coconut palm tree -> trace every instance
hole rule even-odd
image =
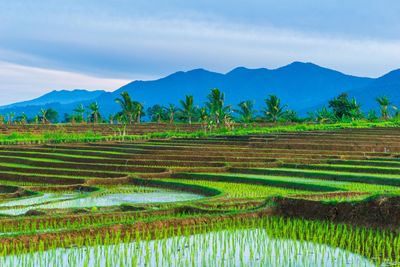
[[[153,119],[153,120],[156,119],[158,124],[160,124],[162,120],[162,118],[164,114],[164,109],[163,107],[159,105],[156,105],[152,107],[154,108],[148,109],[148,113],[150,116],[149,112],[151,111]]]
[[[77,113],[81,120],[81,123],[84,123],[85,121],[84,112],[85,114],[85,108],[83,104],[79,104],[73,111],[76,113]]]
[[[128,92],[127,93],[126,91],[121,93],[121,98],[119,98],[115,99],[115,102],[119,104],[121,108],[121,112],[122,114],[129,123],[129,124],[133,124],[134,123],[135,107],[134,103],[131,98]]]
[[[52,122],[56,122],[58,114],[54,109],[50,108],[46,109],[42,108],[39,112],[38,117],[42,123],[42,124],[46,124]]]
[[[141,122],[141,117],[145,115],[144,108],[143,104],[139,102],[135,101],[133,103],[132,101],[133,107],[133,118],[139,125]]]
[[[48,122],[47,115],[47,109],[42,108],[41,110],[40,108],[39,115],[40,119],[42,123],[42,124],[46,124]]]
[[[22,112],[22,114],[15,119],[19,122],[19,123],[23,125],[27,124],[28,120],[28,118],[26,114],[24,113],[26,112]]]
[[[286,105],[281,105],[281,100],[275,95],[269,95],[269,98],[265,99],[266,107],[264,110],[264,112],[266,116],[267,119],[275,123],[276,122],[277,122],[280,117],[284,114],[284,110],[286,107]]]
[[[8,119],[7,123],[11,125],[12,125],[14,121],[15,113],[13,112],[11,112],[7,114]]]
[[[354,98],[352,98],[349,103],[350,103],[349,110],[349,114],[352,121],[357,120],[362,118],[363,116],[363,114],[361,110],[361,105],[357,103],[356,99]]]
[[[239,114],[239,118],[242,122],[247,123],[251,122],[253,119],[254,114],[253,105],[253,101],[249,100],[245,101],[243,101],[238,104],[239,109],[234,111],[237,112]]]
[[[183,100],[180,100],[180,105],[183,107],[180,109],[185,118],[187,118],[189,124],[193,123],[192,122],[192,118],[194,114],[195,110],[193,96],[191,95],[187,95],[186,94],[184,102]]]
[[[387,96],[380,96],[382,97],[377,97],[376,100],[378,103],[380,107],[380,111],[381,113],[382,119],[386,119],[390,118],[390,115],[389,108],[392,104],[392,103],[388,98]],[[392,106],[393,109],[398,109],[394,106]]]
[[[169,123],[172,124],[174,122],[174,118],[176,113],[178,110],[178,108],[173,104],[169,104],[169,106],[167,107],[165,107],[166,112],[167,111],[169,119]]]
[[[215,88],[211,90],[211,92],[207,97],[208,101],[206,105],[209,110],[209,112],[211,119],[215,122],[217,126],[220,126],[221,121],[223,121],[226,117],[230,110],[230,107],[225,107],[224,104],[225,95],[217,88]]]
[[[100,117],[101,117],[99,109],[99,106],[97,102],[93,102],[89,104],[87,108],[89,109],[90,114],[90,118],[91,118],[93,122],[97,124]]]

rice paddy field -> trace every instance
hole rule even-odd
[[[400,129],[395,127],[377,127],[259,134],[221,135],[215,136],[174,138],[156,138],[51,144],[17,144],[0,146],[0,266],[400,266]]]

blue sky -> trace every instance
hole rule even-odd
[[[400,66],[400,1],[394,0],[373,1],[369,0],[327,0],[277,1],[267,0],[193,1],[185,0],[151,1],[115,0],[111,1],[77,0],[60,1],[50,0],[0,0],[0,104],[31,98],[53,89],[67,89],[80,88],[113,90],[131,80],[157,78],[179,70],[187,70],[200,67],[224,73],[237,66],[274,68],[296,61],[309,61],[355,75],[376,77]]]

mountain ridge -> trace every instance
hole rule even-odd
[[[200,106],[206,101],[206,97],[212,88],[219,88],[226,95],[226,104],[236,105],[242,100],[253,100],[258,110],[263,104],[263,100],[270,94],[276,94],[292,109],[303,112],[327,102],[331,98],[343,92],[347,92],[361,102],[367,102],[363,107],[368,108],[373,107],[375,99],[377,93],[395,97],[400,100],[400,70],[395,70],[378,78],[358,77],[320,66],[310,62],[305,63],[296,61],[288,65],[273,69],[263,68],[252,69],[240,66],[225,73],[219,73],[200,68],[187,71],[178,71],[159,79],[147,81],[135,80],[111,92],[97,90],[93,97],[66,102],[60,102],[56,104],[45,103],[46,107],[54,107],[59,109],[59,113],[70,113],[76,105],[81,103],[86,105],[90,102],[95,101],[99,103],[101,112],[105,115],[117,112],[119,108],[114,100],[124,91],[128,91],[133,99],[143,103],[146,108],[156,104],[167,105],[171,103],[175,104],[187,94],[194,95],[195,104]],[[22,112],[25,107],[30,116],[44,104],[27,106],[26,103],[39,103],[38,100],[46,95],[36,99],[20,102],[6,106],[0,107],[0,113],[9,112]]]

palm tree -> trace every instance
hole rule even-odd
[[[215,122],[217,126],[219,126],[221,121],[225,119],[230,109],[230,107],[224,107],[224,101],[225,95],[217,88],[213,88],[215,89],[212,89],[210,94],[207,97],[208,101],[207,106],[209,110],[210,114],[210,115]]]
[[[354,98],[353,97],[350,101],[349,114],[352,121],[357,120],[362,118],[363,116],[363,114],[361,110],[361,105],[357,103],[356,99]]]
[[[24,125],[25,124],[28,122],[28,118],[26,114],[24,113],[26,112],[22,112],[21,116],[18,117],[19,122]]]
[[[85,121],[84,115],[85,111],[85,108],[83,104],[79,104],[73,111],[78,114],[78,117],[79,115],[81,119],[81,123],[84,123]]]
[[[133,119],[136,120],[136,121],[139,125],[141,121],[141,117],[145,115],[144,111],[144,107],[142,103],[135,101],[133,103],[132,101],[133,109]]]
[[[178,110],[178,108],[173,104],[169,104],[169,106],[165,108],[168,114],[169,119],[169,123],[172,124],[174,122],[174,118],[176,113]]]
[[[39,112],[39,116],[41,120],[42,124],[46,124],[48,122],[47,115],[47,111],[49,110],[42,108]]]
[[[111,114],[109,116],[109,124],[112,124],[110,125],[114,124],[114,116],[115,115]]]
[[[132,124],[134,121],[134,116],[135,110],[134,103],[131,98],[128,92],[127,93],[126,91],[121,93],[121,98],[119,98],[115,99],[115,102],[119,104],[121,107],[123,116],[128,120],[129,124]]]
[[[243,101],[238,104],[238,105],[240,109],[235,111],[240,115],[240,120],[243,122],[248,123],[252,121],[254,114],[253,105],[253,101],[249,100],[245,101]]]
[[[89,104],[87,108],[90,110],[90,116],[94,123],[98,124],[98,119],[101,117],[99,109],[99,106],[97,102],[93,102]]]
[[[376,100],[378,103],[380,107],[380,109],[381,115],[383,119],[388,119],[390,116],[389,110],[389,106],[393,104],[392,103],[388,98],[387,96],[380,96],[382,97],[377,97]],[[396,109],[396,107],[392,106],[392,108]]]
[[[10,112],[9,114],[8,112],[8,124],[11,124],[12,125],[14,120],[15,114],[14,112]]]
[[[157,120],[157,123],[160,124],[161,122],[164,111],[164,108],[163,107],[159,105],[155,105],[153,108],[153,117],[154,115]]]
[[[46,124],[51,122],[55,122],[57,120],[58,112],[51,108],[46,109],[42,108],[39,113],[38,118],[41,120],[42,124]]]
[[[281,100],[275,95],[269,95],[269,98],[265,99],[265,102],[267,106],[264,110],[265,116],[266,114],[267,119],[275,123],[283,114],[286,107],[286,105],[281,106]]]
[[[185,101],[181,100],[180,101],[182,108],[181,110],[184,116],[188,119],[188,123],[191,124],[192,122],[192,117],[195,111],[194,103],[192,95],[186,95],[185,97]]]

